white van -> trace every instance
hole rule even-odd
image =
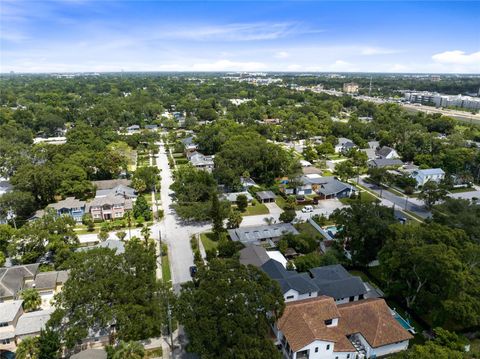
[[[303,207],[302,210],[303,213],[308,213],[313,212],[313,206],[309,205],[307,205]]]

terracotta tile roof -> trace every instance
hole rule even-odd
[[[351,334],[360,333],[372,347],[377,347],[411,339],[414,337],[400,325],[394,318],[384,300],[380,298],[361,300],[337,306],[332,297],[321,296],[287,303],[284,313],[276,325],[285,336],[293,351],[299,350],[316,340],[334,342],[334,352],[354,352],[355,349],[348,338]],[[327,327],[324,320],[338,318],[338,325],[334,327]]]
[[[414,337],[402,327],[392,315],[388,306],[384,300],[380,298],[375,298],[343,304],[338,306],[342,319],[339,323],[347,334],[360,333],[372,347],[377,347],[402,341],[408,340]]]
[[[277,326],[283,333],[293,351],[297,351],[309,344],[315,340],[322,340],[336,343],[338,342],[346,348],[349,344],[349,349],[354,351],[353,347],[343,334],[337,327],[327,327],[324,320],[339,318],[340,314],[332,297],[321,296],[304,300],[296,301],[287,303],[284,313],[278,322]],[[341,339],[345,338],[345,342]]]

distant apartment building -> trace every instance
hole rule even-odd
[[[343,86],[343,92],[348,93],[357,93],[359,89],[359,85],[356,83],[352,82],[350,83],[344,83]]]
[[[438,107],[455,107],[468,109],[475,110],[480,110],[480,98],[477,98],[469,96],[465,96],[457,95],[455,96],[429,92],[406,92],[404,95],[405,100],[412,103],[416,103]]]

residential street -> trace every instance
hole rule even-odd
[[[424,219],[430,217],[431,213],[422,205],[421,205],[419,200],[414,198],[401,197],[390,192],[384,189],[382,192],[382,198],[387,200],[396,206],[403,210],[407,209],[407,210]],[[366,182],[361,176],[358,183],[369,189],[379,195],[380,195],[380,189],[377,185]]]
[[[157,159],[157,165],[161,172],[161,201],[164,212],[164,219],[152,227],[153,236],[158,239],[158,235],[160,230],[162,243],[166,243],[168,248],[172,277],[172,283],[175,290],[178,291],[181,284],[191,279],[189,269],[193,264],[193,255],[190,244],[190,238],[192,234],[203,232],[210,228],[210,224],[192,225],[186,225],[180,221],[175,212],[171,207],[172,203],[172,192],[170,187],[173,182],[171,169],[169,168],[166,150],[163,144],[157,143],[159,146],[159,153]]]

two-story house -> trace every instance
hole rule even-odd
[[[277,343],[281,346],[284,359],[342,359],[375,358],[399,352],[408,348],[409,340],[414,337],[395,319],[394,314],[383,299],[379,298],[357,301],[338,305],[332,297],[321,296],[287,303],[283,314],[274,327]]]
[[[124,198],[123,196],[116,196],[111,194],[104,197],[97,197],[88,204],[88,210],[94,220],[110,220],[119,219],[123,218],[127,211],[132,209],[132,200],[128,198]]]
[[[77,199],[73,197],[67,197],[67,198],[56,203],[49,204],[46,208],[53,208],[57,213],[57,215],[64,215],[71,216],[76,222],[81,222],[82,217],[85,213],[86,206],[86,202]]]

